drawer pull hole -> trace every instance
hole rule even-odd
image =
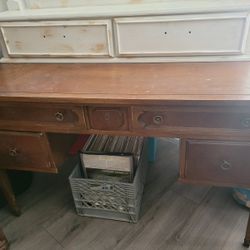
[[[60,122],[62,122],[64,119],[64,115],[60,112],[56,112],[55,115],[56,120]]]
[[[164,119],[163,116],[159,115],[157,115],[153,117],[153,123],[157,125],[158,125],[162,124]]]
[[[232,167],[231,163],[227,162],[229,161],[223,160],[220,166],[221,169],[224,170],[228,170]]]
[[[243,127],[248,128],[250,127],[250,117],[245,117],[247,118],[242,119],[241,123]]]
[[[191,32],[193,31],[188,31],[189,34],[193,33]]]
[[[13,148],[9,149],[9,156],[14,157],[18,156],[17,155],[17,149],[16,148]]]
[[[105,121],[109,121],[110,119],[110,114],[109,113],[105,113],[104,115],[104,119]]]
[[[167,35],[167,32],[164,32],[165,35]]]

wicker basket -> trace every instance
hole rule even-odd
[[[76,209],[78,215],[102,218],[124,221],[136,223],[138,221],[143,192],[147,169],[147,148],[144,144],[142,155],[137,168],[133,182],[134,183],[126,183],[96,180],[83,178],[80,165],[78,164],[70,175],[69,179],[74,200]]]

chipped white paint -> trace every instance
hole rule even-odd
[[[250,45],[249,22],[250,0],[90,0],[8,0],[10,11],[6,9],[6,0],[0,0],[5,6],[2,10],[0,4],[0,40],[3,56],[1,62],[86,62],[94,63],[99,62],[111,63],[122,62],[149,62],[198,61],[239,61],[250,60]],[[85,30],[85,34],[80,33],[80,29]],[[11,2],[15,4],[11,8]],[[112,32],[112,24],[115,32]]]
[[[196,15],[156,17],[122,18],[115,19],[117,52],[120,56],[155,56],[178,55],[231,55],[244,53],[248,28],[247,16],[244,12],[243,14],[218,14]],[[132,39],[126,39],[132,34]]]
[[[93,20],[89,21],[84,21],[44,22],[24,22],[2,23],[0,24],[5,46],[8,54],[11,57],[75,57],[112,56],[113,52],[111,22],[108,20]]]

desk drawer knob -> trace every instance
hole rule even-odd
[[[162,115],[157,115],[153,117],[153,123],[156,125],[161,125],[163,123],[164,119]]]
[[[9,156],[14,157],[18,156],[17,155],[17,149],[15,148],[10,148],[9,151]]]
[[[231,163],[225,160],[223,160],[220,166],[221,169],[224,170],[228,170],[232,167]]]
[[[62,122],[64,120],[64,116],[63,113],[59,112],[56,112],[55,115],[56,120],[60,122]]]
[[[246,118],[242,119],[241,123],[243,127],[248,128],[250,128],[250,117],[244,117]]]

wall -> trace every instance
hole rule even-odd
[[[7,9],[7,5],[5,0],[1,0],[0,3],[0,12],[1,12]]]

